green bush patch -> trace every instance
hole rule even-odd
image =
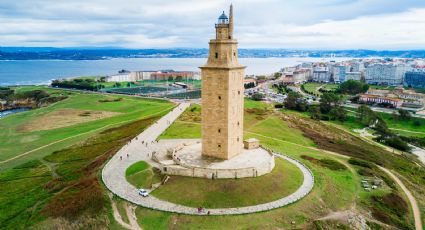
[[[407,203],[397,194],[393,192],[383,196],[379,196],[375,195],[371,197],[372,215],[377,219],[385,223],[389,223],[397,226],[402,229],[409,229],[411,228],[407,225],[408,221],[408,215],[409,207]]]
[[[301,158],[302,158],[316,164],[329,169],[332,170],[337,171],[342,170],[346,170],[347,168],[346,166],[342,164],[337,161],[330,159],[325,158],[323,159],[316,159],[316,158],[305,155],[302,155]]]

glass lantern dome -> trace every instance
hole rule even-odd
[[[223,12],[218,19],[218,24],[229,24],[229,19],[225,13],[224,14],[224,10]]]

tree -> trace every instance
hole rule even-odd
[[[311,118],[315,120],[320,120],[322,116],[321,111],[320,113],[320,108],[317,106],[311,106],[309,109],[310,115],[311,113]]]
[[[0,87],[0,99],[2,99],[7,100],[9,96],[13,95],[14,94],[14,90],[9,88],[4,87]]]
[[[252,99],[256,101],[260,101],[264,99],[264,95],[259,93],[255,93],[251,96],[251,100]]]
[[[332,108],[340,106],[342,102],[342,98],[336,94],[334,93],[325,93],[321,96],[320,101],[320,109],[322,113],[327,114],[330,112]]]
[[[274,78],[275,80],[281,77],[282,75],[282,73],[280,72],[275,72],[273,76],[273,80]]]
[[[413,123],[413,125],[417,127],[421,126],[421,122],[419,120],[415,120]]]
[[[403,109],[399,109],[398,112],[398,118],[402,120],[410,120],[412,116],[411,115],[409,111]]]
[[[340,106],[339,106],[332,109],[331,110],[329,114],[330,114],[330,119],[335,120],[337,120],[342,121],[342,122],[347,120],[347,117],[346,112],[344,108]]]
[[[246,89],[253,88],[255,87],[255,83],[253,82],[248,83],[244,84],[244,88]]]
[[[337,90],[337,92],[345,94],[352,94],[352,95],[366,92],[369,88],[369,85],[360,81],[352,80],[351,79],[339,85],[339,87]]]
[[[306,101],[300,93],[291,91],[291,92],[288,93],[284,103],[285,107],[285,108],[300,111],[306,111],[308,106]]]
[[[369,106],[365,105],[362,105],[358,107],[357,112],[357,119],[360,123],[364,125],[369,126],[372,124],[372,121],[376,120],[377,116],[377,114],[373,111],[371,110]]]

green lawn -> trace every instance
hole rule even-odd
[[[126,171],[126,178],[128,182],[137,188],[143,188],[150,189],[152,185],[156,183],[160,183],[164,177],[160,174],[155,172],[154,171],[150,165],[144,161],[139,161],[130,166]]]
[[[244,138],[254,137],[260,140],[261,144],[275,151],[286,154],[299,160],[307,165],[312,171],[315,177],[315,185],[311,193],[306,197],[294,204],[286,207],[262,213],[232,216],[215,216],[205,217],[171,214],[138,207],[136,213],[139,222],[144,229],[164,229],[168,228],[185,229],[195,228],[200,229],[267,229],[279,227],[284,229],[293,228],[302,228],[311,224],[313,220],[331,211],[349,209],[356,199],[360,183],[360,178],[350,170],[334,171],[303,159],[300,155],[307,155],[319,159],[332,159],[347,163],[346,159],[330,155],[314,148],[314,142],[304,136],[300,130],[293,128],[269,109],[263,109],[272,106],[263,103],[246,100],[245,125]],[[165,132],[162,138],[179,138],[178,132],[182,127],[183,123],[176,122]],[[188,128],[184,131],[195,137],[200,137],[200,124]],[[194,201],[185,198],[186,205],[199,205]],[[179,132],[186,138],[186,133]],[[224,199],[218,203],[225,204]],[[201,193],[195,195],[203,197]],[[210,204],[203,202],[204,206]],[[171,196],[170,193],[164,196]],[[293,220],[296,224],[292,225]],[[231,202],[240,202],[236,200]]]
[[[304,90],[308,93],[315,95],[321,95],[321,91],[320,93],[317,89],[324,84],[319,83],[310,82],[308,82],[310,83],[306,83],[302,86],[304,86]]]
[[[110,226],[116,228],[116,224],[112,218],[110,202],[100,181],[100,171],[104,163],[130,139],[134,137],[167,112],[163,112],[154,117],[143,119],[116,127],[104,130],[85,140],[75,144],[71,147],[56,151],[40,160],[29,161],[16,167],[0,172],[0,225],[2,229],[29,229],[33,227],[37,229],[61,229],[72,224],[78,223],[79,229],[91,229],[95,226]],[[121,213],[124,207],[119,203],[118,207]]]
[[[296,228],[303,229],[311,225],[314,219],[325,216],[329,212],[350,209],[355,203],[358,209],[369,211],[371,207],[366,203],[371,202],[370,195],[384,195],[390,192],[389,187],[367,194],[361,187],[360,181],[363,177],[358,174],[356,168],[348,164],[346,158],[336,157],[316,148],[316,144],[292,124],[282,119],[277,113],[264,109],[265,104],[251,101],[245,101],[246,108],[244,129],[244,138],[254,137],[260,140],[261,144],[275,151],[286,154],[299,160],[308,166],[312,171],[315,177],[315,186],[309,195],[296,203],[286,207],[262,213],[233,216],[219,216],[203,217],[173,214],[140,208],[135,212],[143,229],[164,229],[168,228],[185,229],[195,228],[202,229],[265,229],[279,227],[279,228],[290,229]],[[337,171],[331,170],[318,164],[302,159],[302,154],[319,159],[330,159],[338,161],[346,165],[349,170]],[[183,128],[183,120],[174,124],[164,133],[163,137],[179,138],[178,131]],[[190,122],[197,125],[186,126],[185,132],[194,137],[200,137],[200,122]],[[392,219],[403,223],[393,223],[402,226],[411,226],[412,216],[410,212],[408,214],[404,213],[401,217]],[[352,128],[360,128],[352,116],[346,124]],[[299,113],[285,112],[285,115],[291,114],[297,117]],[[406,164],[399,159],[393,159],[399,161],[400,165]],[[191,200],[187,200],[185,204],[190,204]],[[401,166],[394,170],[402,170]],[[291,221],[295,221],[295,225],[291,225]],[[308,118],[303,115],[299,117]],[[361,142],[365,145],[369,144]]]
[[[0,171],[6,169],[10,168],[30,160],[39,159],[55,151],[71,145],[87,138],[105,129],[123,124],[127,122],[134,121],[142,118],[169,111],[173,108],[173,104],[165,101],[157,100],[150,100],[132,97],[72,92],[46,88],[46,90],[51,92],[67,94],[69,98],[49,106],[13,115],[0,119],[0,152]],[[94,120],[83,123],[70,124],[64,127],[45,130],[21,131],[21,127],[51,113],[60,109],[101,111],[110,112],[116,112],[116,115],[108,118]],[[29,151],[34,151],[28,154],[10,161],[1,163],[2,162]],[[41,87],[20,87],[18,91],[38,89]],[[107,102],[98,102],[101,100],[123,98],[121,101]],[[53,120],[48,122],[58,122]]]
[[[302,184],[303,176],[300,170],[295,165],[276,157],[276,165],[271,173],[255,178],[231,179],[225,179],[211,180],[200,178],[196,178],[177,176],[171,176],[168,182],[151,193],[156,197],[172,202],[192,207],[217,208],[240,207],[254,205],[273,201],[286,196],[296,191],[298,187]]]

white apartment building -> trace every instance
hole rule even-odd
[[[298,69],[293,72],[293,78],[295,83],[301,83],[307,81],[310,77],[311,73],[310,70],[306,69]]]
[[[124,71],[117,74],[108,76],[106,78],[107,83],[108,82],[130,82],[135,81],[137,80],[135,75],[128,71]]]
[[[408,70],[408,66],[401,64],[374,64],[368,66],[365,71],[365,79],[366,83],[370,84],[387,85],[391,85],[395,86],[398,85],[402,85],[405,72]]]
[[[330,82],[331,74],[328,68],[326,67],[315,67],[313,71],[313,76],[312,80],[316,82]]]

